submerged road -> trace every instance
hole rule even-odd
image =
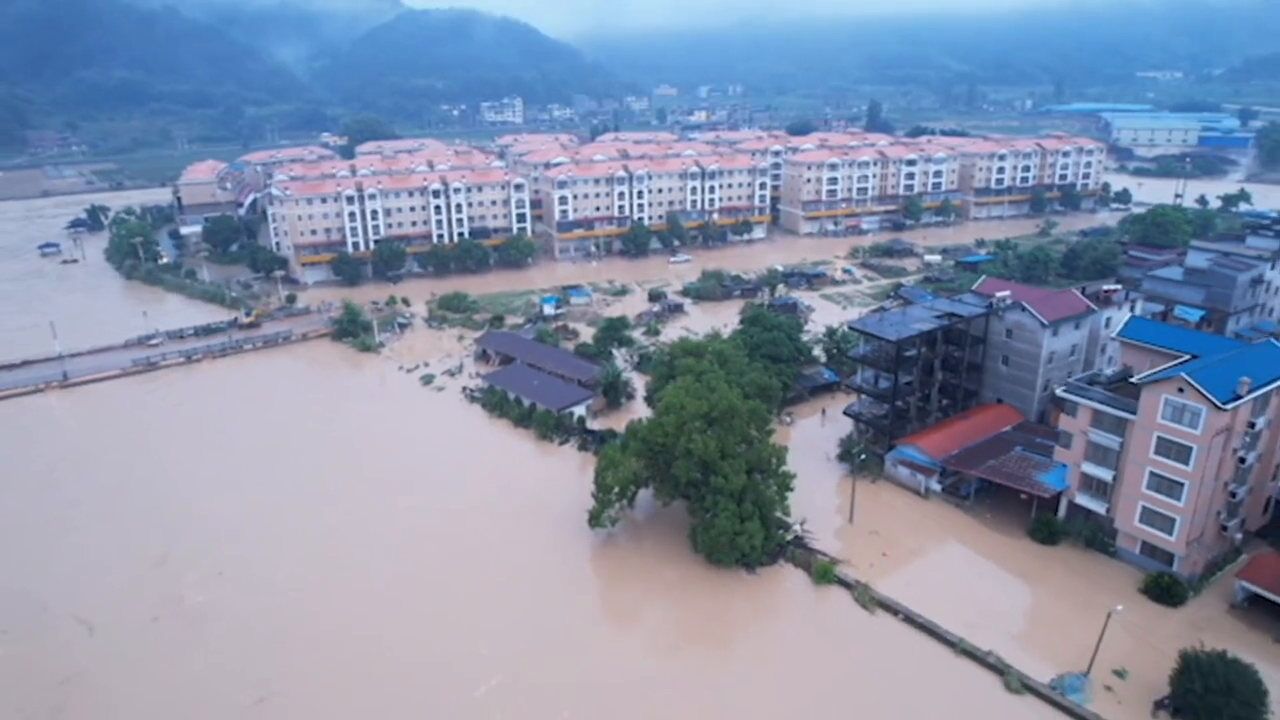
[[[116,346],[86,353],[56,356],[0,367],[0,400],[47,387],[84,382],[90,379],[126,375],[184,363],[207,357],[215,357],[322,336],[327,333],[329,322],[324,314],[315,313],[268,321],[256,328],[235,328],[215,334],[168,340],[157,347],[143,344]]]

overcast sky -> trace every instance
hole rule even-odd
[[[783,19],[938,12],[964,12],[983,13],[1034,6],[1061,5],[1072,0],[810,0],[803,2],[788,2],[784,0],[465,0],[454,2],[431,2],[427,0],[402,0],[408,5],[415,7],[439,7],[443,5],[473,8],[517,18],[533,24],[546,33],[564,38],[572,38],[599,30],[645,30],[676,27],[704,27],[745,22]],[[1123,2],[1133,2],[1142,0],[1117,0]]]

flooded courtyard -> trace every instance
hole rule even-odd
[[[417,328],[375,357],[322,341],[0,403],[0,457],[5,457],[0,527],[0,716],[149,720],[174,717],[773,718],[803,714],[884,718],[1048,718],[1061,716],[890,617],[865,613],[842,591],[816,587],[799,571],[782,565],[754,574],[713,569],[689,550],[682,511],[645,505],[612,533],[588,530],[592,456],[544,443],[464,402],[459,391],[471,374],[467,331]],[[833,458],[837,439],[849,429],[837,395],[799,407],[794,425],[779,430],[797,477],[792,507],[820,547],[846,559],[849,570],[1041,677],[1083,666],[1106,607],[1127,605],[1102,650],[1097,708],[1109,718],[1145,718],[1178,648],[1203,638],[1257,662],[1272,689],[1280,688],[1280,662],[1266,629],[1226,609],[1220,585],[1177,612],[1154,606],[1136,593],[1137,572],[1086,550],[1038,547],[1024,537],[1021,515],[984,515],[921,499],[886,483],[860,483],[854,526],[847,525],[849,481]],[[82,197],[0,204],[0,293],[9,311],[0,322],[0,358],[48,352],[48,320],[56,320],[65,347],[99,344],[138,332],[143,308],[161,327],[221,318],[227,311],[119,279],[100,257],[102,238],[89,241],[89,263],[63,267],[36,259],[34,249],[90,200]],[[475,293],[614,280],[638,287],[606,312],[633,312],[643,306],[642,285],[685,282],[707,267],[741,270],[841,256],[853,245],[879,238],[781,238],[765,243],[702,253],[692,266],[669,266],[660,258],[540,265],[533,270],[400,283],[394,290],[416,301],[457,288]],[[1030,232],[1036,222],[970,224],[903,234],[919,242],[939,245]],[[700,304],[664,330],[664,340],[734,324],[739,303]],[[386,298],[388,285],[307,290],[302,300]],[[463,363],[463,373],[426,388],[402,368],[426,361],[434,368]],[[854,312],[814,297],[816,328]],[[111,196],[105,204],[164,200],[163,191]],[[604,422],[618,426],[644,411],[639,400]],[[1108,214],[1070,218],[1081,227],[1116,219]],[[1131,671],[1127,682],[1110,676],[1116,666]]]

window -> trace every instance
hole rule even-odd
[[[1136,522],[1140,526],[1171,539],[1176,537],[1178,526],[1178,517],[1164,512],[1140,502]]]
[[[1001,366],[1005,367],[1009,367],[1010,361],[1010,357],[1006,354],[1001,356],[1000,361]]]
[[[1061,403],[1061,409],[1062,413],[1072,417],[1076,417],[1079,407],[1078,403],[1063,400]]]
[[[1057,445],[1063,449],[1070,450],[1073,442],[1073,436],[1070,432],[1060,429],[1057,432]]]
[[[1084,460],[1094,465],[1113,471],[1117,469],[1120,455],[1119,450],[1102,445],[1091,440],[1086,443]]]
[[[1159,496],[1179,505],[1183,505],[1187,483],[1181,480],[1147,468],[1144,489],[1148,493]]]
[[[1074,359],[1078,353],[1078,344],[1073,344],[1070,349],[1069,353],[1069,357]]]
[[[1090,422],[1091,427],[1101,432],[1120,438],[1124,437],[1127,425],[1127,421],[1120,417],[1098,410],[1093,410]]]
[[[1047,364],[1053,364],[1055,360],[1056,353],[1052,351],[1048,353],[1047,360]]]
[[[1168,550],[1158,547],[1145,541],[1140,541],[1138,549],[1138,554],[1149,559],[1170,570],[1174,569],[1176,560],[1176,555]]]
[[[1052,328],[1051,335],[1054,337],[1058,337],[1060,328],[1056,326]]]
[[[1006,328],[1004,331],[1004,335],[1005,339],[1013,339],[1013,330],[1010,328]]]
[[[1112,491],[1113,484],[1101,478],[1098,478],[1086,473],[1081,473],[1079,477],[1079,481],[1077,489],[1077,494],[1084,495],[1105,502],[1109,503]]]
[[[1169,396],[1165,396],[1162,401],[1160,419],[1164,423],[1177,426],[1194,433],[1199,433],[1202,427],[1204,418],[1204,408],[1200,406]]]
[[[1195,451],[1194,447],[1190,445],[1159,434],[1155,434],[1151,452],[1152,456],[1183,467],[1189,468],[1193,465]]]

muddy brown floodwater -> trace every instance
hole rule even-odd
[[[67,196],[30,200],[0,202],[0,300],[0,361],[53,354],[53,343],[49,323],[54,321],[63,349],[85,348],[111,343],[161,327],[176,327],[227,318],[229,310],[197,302],[139,283],[125,283],[102,257],[106,233],[85,234],[85,260],[77,264],[61,265],[58,258],[41,258],[35,246],[47,241],[61,242],[65,257],[79,257],[63,226],[92,202],[119,208],[131,205],[170,202],[171,194],[163,188],[115,193]]]
[[[795,715],[931,718],[1051,718],[1053,713],[890,618],[865,614],[843,592],[816,588],[802,573],[781,565],[754,575],[711,568],[689,551],[682,512],[646,506],[614,533],[592,533],[585,525],[593,460],[490,419],[459,396],[462,378],[442,379],[439,392],[396,368],[413,358],[455,363],[466,351],[455,334],[417,330],[376,358],[324,341],[0,403],[0,457],[4,457],[0,518],[0,717],[156,720],[174,718],[454,718],[772,718]],[[221,310],[116,281],[88,266],[44,267],[25,257],[86,198],[0,204],[5,356],[40,351],[43,316],[54,315],[88,344],[132,333],[141,307],[173,324],[221,315]],[[82,274],[79,283],[58,278],[63,269]],[[13,312],[41,317],[15,323]]]
[[[141,720],[253,718],[772,718],[796,716],[894,718],[1052,718],[1058,715],[891,618],[865,613],[842,591],[815,587],[802,573],[781,565],[755,574],[713,569],[689,551],[682,511],[645,504],[614,532],[594,533],[585,526],[592,470],[591,456],[543,443],[463,402],[459,390],[472,374],[465,333],[418,328],[375,358],[323,341],[0,403],[0,717]],[[1041,674],[1072,666],[1086,630],[1052,625],[1079,619],[1031,584],[1043,578],[1061,596],[1048,570],[1026,577],[1017,555],[948,508],[879,485],[865,492],[859,531],[842,530],[844,478],[829,457],[844,426],[833,397],[825,424],[813,404],[800,410],[796,426],[780,431],[798,475],[794,506],[824,546],[849,558],[851,567]],[[47,319],[56,319],[68,348],[135,335],[144,309],[162,326],[222,317],[225,311],[116,279],[91,241],[89,264],[61,266],[34,259],[34,245],[52,235],[89,197],[0,204],[0,356],[30,355],[47,349]],[[708,266],[737,269],[842,255],[856,239],[781,238],[767,243],[701,254],[694,266],[671,268],[658,259],[579,265],[544,264],[526,272],[407,282],[395,290],[419,300],[434,291],[527,289],[581,281],[677,282]],[[663,332],[667,338],[732,324],[737,304],[701,305]],[[1034,222],[962,226],[919,233],[933,244],[1027,232]],[[1154,671],[1137,662],[1141,679],[1105,712],[1137,718]],[[425,362],[433,372],[462,362],[463,374],[426,388],[401,368]],[[164,198],[154,192],[104,198],[108,206]],[[363,299],[386,296],[388,287],[373,285],[350,293]],[[341,297],[347,290],[310,290],[308,300]],[[1119,641],[1103,655],[1109,667],[1127,646]],[[1091,611],[1111,596],[1100,591],[1081,605]],[[610,422],[644,414],[638,404]],[[1071,218],[1084,226],[1109,216]],[[617,305],[631,312],[637,295]]]

